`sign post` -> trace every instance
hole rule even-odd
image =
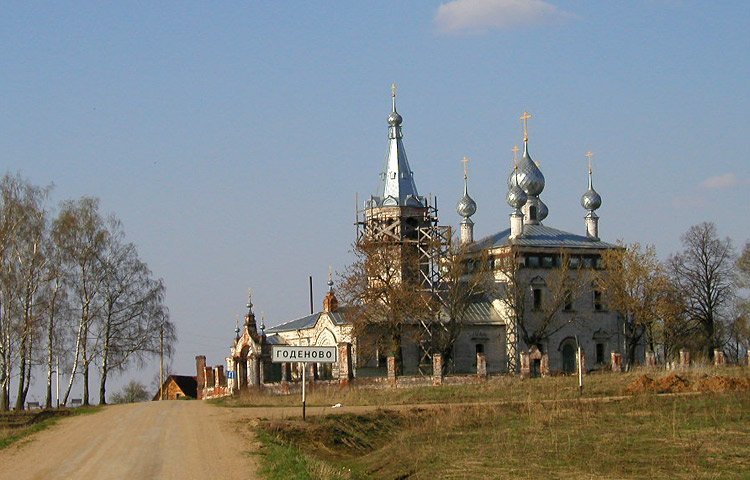
[[[272,363],[289,363],[298,362],[303,364],[302,383],[302,416],[304,421],[306,418],[306,387],[307,363],[334,363],[338,362],[338,349],[334,346],[302,346],[280,345],[272,345]]]

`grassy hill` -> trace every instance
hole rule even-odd
[[[310,401],[323,405],[335,403],[380,405],[385,408],[362,414],[344,414],[259,423],[260,436],[264,442],[263,462],[267,478],[373,479],[596,478],[619,479],[642,478],[699,479],[750,478],[750,382],[748,369],[726,368],[719,370],[591,375],[586,377],[584,394],[579,397],[576,378],[568,377],[523,380],[513,377],[500,377],[478,385],[389,390],[321,389],[311,394]],[[269,405],[298,403],[298,396],[280,397],[252,395],[230,401],[236,405],[265,403]],[[388,410],[387,405],[403,405],[396,410]]]

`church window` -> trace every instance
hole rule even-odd
[[[588,269],[592,269],[594,266],[594,262],[593,258],[589,257],[584,257],[584,267]]]
[[[535,206],[530,206],[529,213],[531,221],[532,220],[537,220],[537,207]]]
[[[554,265],[554,258],[550,256],[546,256],[542,257],[542,267],[545,268],[552,268]]]
[[[480,343],[477,343],[475,347],[476,352],[477,354],[484,353],[484,344]]]
[[[564,310],[569,311],[573,310],[572,292],[568,290],[565,292],[565,296],[564,301],[565,301]]]
[[[528,266],[534,268],[538,268],[540,265],[540,257],[536,256],[529,256],[528,259]]]
[[[601,364],[605,363],[604,358],[604,344],[602,343],[597,343],[596,346],[596,362],[597,364]]]
[[[595,260],[595,268],[598,270],[603,269],[603,260],[601,257],[597,257]]]
[[[542,305],[542,290],[538,288],[534,288],[536,289],[533,289],[533,307],[536,311],[537,310],[541,309]]]
[[[569,267],[572,269],[576,269],[580,267],[580,261],[581,261],[580,257],[574,256],[569,258]]]
[[[602,311],[603,309],[602,299],[602,295],[601,291],[597,290],[593,290],[593,307],[595,311]]]

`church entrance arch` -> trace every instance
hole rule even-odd
[[[571,374],[576,371],[576,343],[574,338],[568,338],[562,342],[560,350],[562,355],[562,369],[564,373]]]
[[[250,348],[247,344],[240,352],[240,356],[237,362],[235,363],[237,372],[238,384],[240,388],[246,387],[248,383],[247,361]]]

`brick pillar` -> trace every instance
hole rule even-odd
[[[271,372],[266,373],[267,367],[270,368],[271,363],[270,357],[263,357],[259,355],[256,360],[257,368],[257,386],[262,387],[266,382],[266,378],[271,376]]]
[[[586,359],[585,352],[582,347],[580,350],[580,355],[578,359],[579,363],[580,361],[582,375],[586,375]]]
[[[541,362],[541,372],[540,372],[542,377],[546,377],[550,375],[550,367],[549,356],[546,352],[542,355]]]
[[[392,353],[387,356],[387,376],[389,383],[393,386],[395,386],[397,382],[396,371],[396,364],[395,357]]]
[[[718,367],[722,367],[725,366],[726,361],[725,359],[725,355],[723,351],[715,348],[714,353],[714,366]]]
[[[611,351],[611,364],[612,372],[621,373],[622,371],[622,354],[615,351]]]
[[[649,370],[652,370],[656,368],[656,358],[654,352],[646,352],[646,365]]]
[[[204,369],[205,387],[204,392],[206,392],[207,393],[208,388],[213,388],[214,384],[214,371],[212,367],[208,366],[207,365]]]
[[[683,368],[688,368],[690,365],[691,360],[690,357],[690,352],[686,349],[682,349],[679,351],[680,357],[680,367]]]
[[[524,351],[520,353],[521,373],[521,378],[531,378],[530,356],[528,351]]]
[[[338,344],[339,356],[339,383],[341,386],[348,385],[349,381],[353,378],[351,354],[351,343],[342,343]]]
[[[482,377],[486,377],[487,373],[486,354],[482,353],[476,353],[477,371],[477,376]]]
[[[221,365],[219,365],[215,367],[215,387],[222,387],[226,385],[226,382],[224,372],[224,367]]]
[[[432,362],[433,370],[432,375],[433,385],[437,386],[442,385],[443,381],[443,375],[442,371],[443,363],[442,355],[438,353],[434,353],[432,358]]]
[[[205,386],[205,373],[206,357],[202,355],[195,357],[196,361],[197,385],[197,399],[202,399],[203,397],[202,393]]]

